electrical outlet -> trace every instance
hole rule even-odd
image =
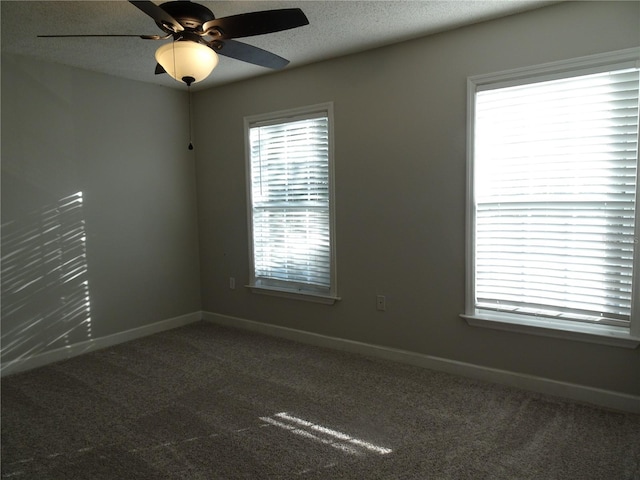
[[[233,290],[236,287],[235,282],[235,277],[229,277],[229,288]]]
[[[379,311],[385,311],[386,309],[386,297],[383,295],[377,295],[376,298],[376,309]]]

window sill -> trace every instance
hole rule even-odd
[[[640,337],[633,337],[627,328],[604,325],[592,324],[578,324],[571,322],[549,319],[538,318],[534,319],[521,318],[517,316],[495,312],[483,313],[461,314],[460,316],[466,320],[469,325],[479,327],[558,338],[633,349],[640,345]]]
[[[315,303],[319,303],[327,305],[332,305],[341,298],[335,296],[304,292],[297,290],[271,287],[250,285],[245,286],[250,289],[252,293],[276,296],[286,298],[311,302]]]

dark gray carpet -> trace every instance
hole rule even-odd
[[[24,479],[483,479],[640,479],[640,416],[614,412],[450,375],[216,326],[202,322],[78,357],[60,363],[2,379],[2,478]]]

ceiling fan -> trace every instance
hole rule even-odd
[[[307,25],[309,21],[300,8],[293,8],[259,11],[218,18],[205,6],[186,0],[171,1],[158,5],[150,1],[137,1],[129,0],[129,2],[153,19],[159,28],[163,31],[162,35],[77,34],[61,35],[38,35],[43,38],[62,37],[137,37],[149,40],[161,40],[172,39],[171,43],[164,44],[156,52],[155,57],[157,61],[155,74],[167,73],[176,80],[185,82],[188,86],[207,77],[218,63],[217,54],[272,69],[280,69],[285,67],[289,61],[273,53],[233,39],[277,32]]]

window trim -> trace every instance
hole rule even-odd
[[[244,117],[245,166],[247,209],[247,216],[249,239],[249,284],[245,286],[253,293],[269,295],[330,305],[341,299],[337,294],[337,281],[335,201],[334,127],[333,102],[323,103],[254,115]],[[255,277],[255,264],[253,238],[253,209],[251,175],[251,163],[250,128],[294,121],[315,117],[318,113],[326,114],[328,121],[328,163],[329,193],[330,285],[327,293],[302,288],[293,282],[289,285],[282,285],[283,282],[273,282],[276,284],[265,284]]]
[[[545,336],[635,349],[640,343],[640,258],[640,249],[634,254],[633,275],[632,314],[629,328],[618,327],[539,317],[530,317],[475,308],[475,227],[476,222],[474,203],[474,138],[476,93],[483,90],[502,88],[530,83],[534,80],[543,81],[571,77],[621,68],[640,67],[640,47],[628,49],[493,73],[471,76],[467,80],[467,153],[466,218],[465,313],[460,315],[469,325],[507,331]],[[636,181],[636,240],[640,235],[640,214],[638,204],[640,197],[640,181]]]

